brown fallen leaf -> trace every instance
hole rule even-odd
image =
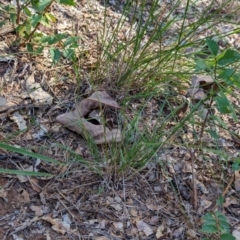
[[[136,225],[139,231],[141,231],[147,236],[149,236],[154,233],[153,232],[152,228],[148,224],[141,220],[137,221],[136,220]]]
[[[63,234],[65,234],[67,232],[72,232],[69,228],[69,227],[64,225],[64,224],[60,219],[54,218],[53,219],[50,215],[46,215],[41,218],[41,219],[46,221],[52,224],[52,229],[57,232]]]
[[[192,79],[192,83],[190,89],[187,91],[191,98],[195,100],[200,100],[204,99],[211,90],[215,92],[219,90],[219,85],[214,81],[212,77],[204,75],[194,75]]]
[[[96,125],[88,121],[84,118],[95,109],[105,107],[103,106],[108,106],[116,108],[119,108],[118,104],[104,91],[102,92],[97,91],[88,98],[81,101],[77,108],[73,111],[63,114],[57,117],[56,120],[63,125],[73,131],[86,137],[89,133],[97,145],[108,142],[121,142],[122,138],[120,129],[113,129],[111,130],[103,125]]]

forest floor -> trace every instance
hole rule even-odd
[[[0,167],[6,169],[15,169],[29,171],[36,169],[41,172],[55,174],[51,177],[35,177],[6,174],[0,174],[0,240],[51,240],[90,239],[99,240],[142,239],[166,239],[185,240],[202,239],[207,236],[201,230],[203,222],[202,217],[207,212],[221,211],[226,217],[236,238],[240,240],[240,173],[232,170],[233,159],[239,158],[240,152],[239,124],[229,116],[219,115],[221,119],[235,135],[230,135],[228,131],[219,130],[217,141],[207,134],[203,135],[204,148],[192,150],[184,141],[195,143],[194,132],[189,131],[188,127],[184,128],[185,133],[179,135],[174,143],[159,150],[155,158],[139,171],[131,169],[116,176],[109,174],[113,167],[105,163],[104,174],[98,174],[86,165],[71,161],[72,155],[65,149],[69,149],[89,162],[93,160],[86,141],[78,134],[63,127],[56,121],[56,117],[63,113],[73,110],[77,103],[96,91],[104,90],[121,106],[124,97],[139,93],[139,89],[117,89],[111,85],[111,71],[101,85],[93,84],[89,80],[90,73],[95,67],[100,50],[98,40],[98,33],[105,20],[104,16],[107,12],[108,29],[111,33],[121,17],[123,1],[111,1],[107,9],[97,0],[83,0],[78,2],[76,8],[69,8],[54,4],[51,10],[59,21],[53,26],[56,32],[74,32],[81,37],[82,44],[81,49],[83,57],[79,64],[79,72],[83,80],[77,83],[70,61],[62,61],[60,65],[53,65],[47,55],[41,57],[32,56],[22,51],[9,48],[16,34],[12,32],[0,35],[0,55],[9,59],[0,62],[0,120],[0,140],[16,147],[21,147],[59,161],[70,162],[70,164],[61,166],[30,157],[0,149]],[[142,125],[152,125],[160,108],[161,96],[156,96],[147,103]],[[37,88],[49,94],[44,104],[39,103],[26,91],[30,80],[39,84]],[[234,48],[240,48],[240,35],[236,34],[227,38]],[[124,39],[131,26],[126,23],[118,34],[120,39]],[[235,90],[235,95],[230,96],[231,102],[240,107],[239,93]],[[174,27],[164,39],[166,46],[174,37]],[[184,98],[191,83],[191,75],[186,87],[178,93]],[[141,102],[136,99],[128,102],[132,109],[137,108]],[[176,14],[183,14],[184,4],[176,10]],[[188,14],[191,22],[194,16],[194,9]],[[221,195],[224,199],[222,206],[217,204]],[[99,146],[100,151],[105,151],[106,147]],[[12,73],[5,75],[8,67]],[[219,239],[217,234],[210,239]],[[224,27],[224,23],[220,23],[219,29]],[[239,108],[236,113],[239,120]],[[209,35],[207,31],[201,34]]]

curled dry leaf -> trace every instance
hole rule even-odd
[[[98,91],[94,93],[90,97],[81,101],[75,110],[61,115],[56,118],[56,120],[63,125],[71,130],[84,136],[86,136],[86,134],[90,134],[96,144],[101,144],[107,142],[119,142],[122,140],[121,131],[118,129],[114,129],[110,130],[110,129],[102,125],[96,125],[88,121],[83,117],[87,117],[93,110],[105,107],[107,106],[113,108],[120,108],[118,104],[104,91]]]
[[[18,112],[14,112],[12,116],[9,118],[12,120],[17,124],[20,131],[27,129],[27,125],[25,120],[22,115]]]
[[[187,91],[191,98],[195,100],[201,100],[205,98],[206,98],[207,94],[208,91],[212,89],[215,91],[218,89],[218,86],[210,76],[202,75],[194,75],[192,79],[192,83],[190,89]]]

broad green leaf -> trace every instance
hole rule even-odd
[[[30,8],[24,7],[23,10],[25,14],[29,17],[33,16],[32,15],[31,11],[28,9]]]
[[[234,159],[234,162],[232,166],[233,170],[236,171],[240,170],[240,158],[236,158],[238,159]]]
[[[37,158],[46,162],[49,162],[54,164],[65,165],[65,163],[60,162],[51,158],[38,154],[30,152],[22,148],[18,148],[4,143],[0,143],[0,148],[14,152],[27,156],[35,158]]]
[[[39,14],[36,14],[32,15],[32,16],[30,20],[30,22],[33,28],[35,28],[37,24],[41,21],[42,17],[43,16]]]
[[[203,217],[204,220],[207,221],[214,220],[215,223],[215,219],[212,213],[206,213]]]
[[[76,6],[76,2],[73,0],[59,0],[59,3],[70,6]]]
[[[32,53],[33,51],[33,45],[29,43],[28,42],[26,46],[28,51],[28,52]]]
[[[13,174],[18,175],[31,176],[42,177],[53,176],[52,174],[40,172],[34,172],[19,170],[8,169],[4,169],[0,168],[0,175],[1,173],[8,174]]]
[[[46,12],[48,13],[45,13],[46,18],[50,21],[48,22],[56,22],[56,19],[54,15],[50,13]]]
[[[218,64],[222,66],[228,64],[230,64],[236,62],[240,60],[240,53],[237,51],[231,49],[227,49],[226,51],[221,54],[220,55],[218,58]]]
[[[61,57],[61,51],[60,53],[59,49],[55,48],[51,48],[50,50],[50,54],[53,61],[53,63],[55,63],[59,62],[59,61]]]
[[[43,26],[49,27],[50,26],[50,22],[49,21],[46,17],[47,16],[42,16],[41,21],[40,21]]]
[[[25,29],[26,31],[25,25],[20,25],[16,27],[16,31],[18,32],[20,36],[23,36],[24,34]]]
[[[216,201],[218,206],[222,206],[224,202],[224,198],[221,194],[217,199],[217,201]]]
[[[43,51],[44,47],[38,47],[36,51],[37,54],[41,54]]]
[[[212,233],[217,233],[218,231],[217,227],[214,225],[210,225],[204,224],[202,227],[202,231],[205,233],[214,234]]]
[[[206,62],[202,59],[197,59],[196,61],[195,59],[196,66],[197,67],[195,67],[197,72],[200,71],[207,69],[208,69],[208,66]]]
[[[31,5],[33,9],[36,9],[38,4],[39,4],[40,0],[29,0],[31,1]]]
[[[211,129],[207,131],[211,136],[212,137],[216,140],[218,139],[218,135],[216,131],[217,130],[213,130]]]
[[[63,56],[68,59],[70,60],[74,60],[76,57],[74,49],[64,49],[63,52]]]
[[[16,20],[17,16],[16,13],[11,13],[10,16],[10,20],[12,24],[16,24]]]
[[[232,111],[231,106],[227,98],[223,95],[219,96],[216,96],[215,98],[216,104],[217,102],[217,107],[220,113],[226,114],[227,113],[231,113]]]
[[[52,0],[42,0],[38,1],[31,1],[35,3],[32,4],[32,6],[34,9],[35,10],[41,13],[45,10],[45,8],[49,6],[49,4],[50,4],[54,1]]]
[[[222,79],[228,79],[233,75],[234,71],[233,69],[228,68],[226,69],[225,69],[220,73],[218,77]]]
[[[70,48],[76,48],[80,45],[78,45],[78,40],[79,42],[80,37],[71,36],[69,37],[65,40],[64,45],[66,47],[68,46]]]
[[[28,35],[31,33],[31,28],[32,30],[30,22],[26,21],[25,22],[25,30]]]
[[[47,43],[51,45],[56,43],[60,41],[68,36],[68,34],[64,33],[60,34],[58,34],[50,36],[45,36],[41,38],[41,42],[43,43]]]
[[[214,40],[208,39],[207,38],[206,42],[210,51],[211,51],[212,55],[216,56],[218,52],[219,48],[218,44]]]
[[[223,234],[220,236],[220,240],[236,240],[236,239],[232,234],[226,233],[224,234]]]

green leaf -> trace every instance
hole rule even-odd
[[[12,24],[16,24],[16,20],[17,16],[16,13],[11,13],[10,16],[10,20]]]
[[[35,28],[37,24],[41,21],[42,17],[43,16],[39,14],[36,14],[32,15],[32,16],[30,20],[30,22],[33,28]]]
[[[25,25],[20,25],[16,27],[16,31],[18,32],[20,36],[24,36],[24,33],[26,29]]]
[[[205,233],[213,234],[218,232],[218,230],[216,226],[214,225],[210,225],[204,224],[202,227],[202,231]]]
[[[31,24],[27,21],[26,20],[24,24],[25,26],[25,30],[28,35],[31,33]]]
[[[212,137],[216,140],[218,139],[218,135],[216,131],[217,130],[213,130],[211,129],[207,131],[211,136]]]
[[[226,114],[227,113],[231,113],[232,111],[231,106],[228,100],[225,96],[226,95],[220,95],[222,96],[217,96],[216,95],[215,100],[217,104],[217,107],[220,113]]]
[[[46,12],[48,13],[45,13],[46,18],[50,21],[48,22],[56,22],[56,19],[54,15],[50,13]]]
[[[65,40],[64,45],[66,47],[68,46],[70,48],[76,48],[80,45],[78,45],[78,41],[80,38],[81,37],[71,36],[69,37]]]
[[[231,49],[227,49],[226,51],[221,54],[220,55],[218,58],[218,64],[222,66],[228,64],[230,64],[236,62],[240,60],[240,53],[237,51]]]
[[[0,168],[0,173],[9,174],[21,175],[28,176],[34,176],[38,177],[36,176],[42,177],[53,176],[52,174],[40,172],[34,172],[19,170],[8,169],[4,169]]]
[[[33,5],[32,3],[32,7],[35,8],[33,9],[41,13],[45,10],[45,8],[49,6],[49,4],[50,4],[54,1],[52,0],[41,0],[39,1],[32,1]]]
[[[24,7],[23,10],[25,14],[29,17],[33,16],[32,15],[31,11],[28,9],[30,8]]]
[[[226,69],[225,69],[220,73],[218,77],[222,79],[228,79],[234,74],[234,70],[229,68],[228,68]]]
[[[44,47],[38,47],[36,51],[37,54],[41,54],[43,51]]]
[[[226,234],[222,234],[220,237],[220,240],[236,240],[236,239],[232,234],[224,233]]]
[[[28,42],[26,46],[28,51],[28,52],[32,53],[33,51],[33,45],[29,43]]]
[[[214,40],[208,39],[207,38],[206,42],[210,51],[211,51],[212,55],[216,56],[218,52],[219,48],[218,44]]]
[[[76,6],[76,2],[73,0],[59,0],[59,3],[70,6]]]
[[[208,69],[208,66],[206,62],[202,59],[197,59],[196,61],[195,59],[196,66],[197,67],[195,67],[197,72],[200,71],[207,69]]]
[[[43,43],[47,43],[51,45],[56,43],[60,41],[68,36],[68,34],[64,33],[60,33],[62,34],[58,34],[50,36],[45,36],[41,38],[41,42]]]
[[[10,145],[4,143],[0,143],[0,148],[14,152],[27,156],[35,158],[37,158],[46,162],[48,162],[56,164],[65,165],[64,163],[58,161],[48,157],[38,154],[30,152],[22,148],[17,148]]]
[[[50,22],[49,21],[46,17],[47,16],[42,16],[41,21],[40,21],[43,26],[49,27],[50,26]]]
[[[234,171],[236,171],[240,170],[240,158],[236,158],[238,159],[235,159],[233,164],[232,167]]]
[[[74,60],[76,57],[74,49],[64,49],[63,52],[63,56],[68,59],[70,60]]]
[[[61,51],[60,53],[59,49],[55,48],[51,48],[50,50],[50,54],[54,64],[55,63],[56,63],[60,60],[61,56]]]
[[[221,194],[217,199],[217,201],[216,201],[218,206],[222,206],[224,202],[224,198]]]

